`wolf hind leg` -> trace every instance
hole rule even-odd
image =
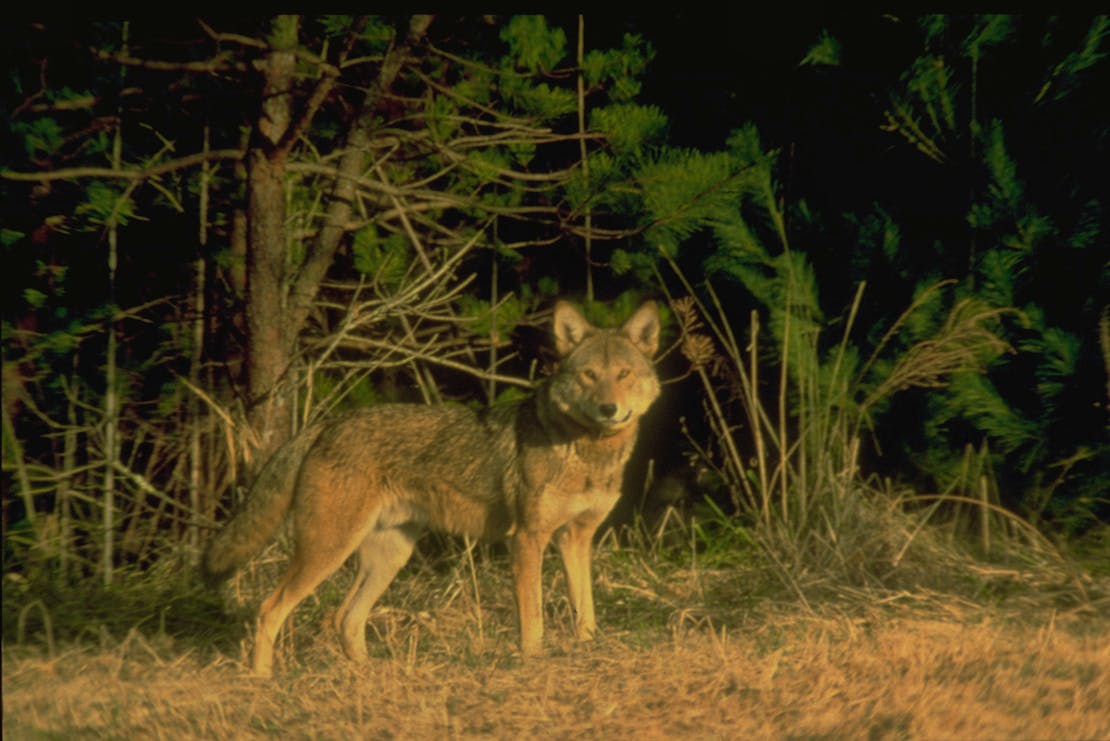
[[[410,524],[395,527],[372,530],[358,547],[360,566],[355,582],[347,594],[338,612],[336,621],[343,647],[349,659],[358,661],[367,659],[366,636],[366,623],[370,610],[410,558],[420,531]]]
[[[286,573],[276,589],[268,596],[259,609],[254,647],[252,655],[252,670],[257,676],[268,677],[272,675],[273,651],[278,632],[294,608],[322,582],[336,571],[364,538],[367,530],[376,524],[377,516],[369,518],[363,527],[340,534],[333,530],[317,529],[297,522],[294,553]]]

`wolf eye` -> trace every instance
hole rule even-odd
[[[628,376],[630,371],[626,368],[622,368],[618,373],[617,377],[617,381],[625,379]]]
[[[597,380],[597,376],[596,372],[591,369],[586,368],[582,372],[582,376],[588,381],[592,382]]]

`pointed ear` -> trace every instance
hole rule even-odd
[[[621,330],[646,357],[651,358],[658,349],[660,325],[658,308],[654,301],[647,301],[624,323]]]
[[[560,300],[555,305],[553,317],[553,332],[557,353],[562,357],[568,355],[582,340],[596,330],[581,313],[577,308],[565,301]]]

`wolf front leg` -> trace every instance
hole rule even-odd
[[[581,641],[591,639],[596,631],[595,612],[592,590],[591,565],[592,538],[605,515],[589,512],[570,522],[556,534],[556,541],[564,566],[570,601],[575,613],[575,626],[576,638]]]
[[[511,539],[511,556],[514,580],[514,594],[517,606],[521,654],[527,657],[538,654],[542,646],[543,623],[542,588],[542,566],[543,552],[550,536],[545,533],[541,534],[521,529]]]

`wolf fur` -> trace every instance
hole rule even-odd
[[[651,358],[658,348],[659,318],[655,303],[644,303],[620,329],[595,328],[570,304],[559,301],[554,310],[553,333],[560,363],[532,397],[479,410],[451,405],[428,406],[393,404],[371,406],[305,429],[272,456],[254,484],[246,508],[211,541],[201,565],[210,581],[232,573],[273,537],[287,513],[291,516],[294,550],[286,575],[260,607],[251,665],[256,675],[271,675],[275,636],[291,611],[354,552],[359,552],[360,570],[336,617],[344,650],[351,659],[366,658],[365,625],[371,607],[408,560],[419,535],[426,527],[459,534],[509,539],[522,654],[531,656],[541,649],[543,627],[541,573],[543,551],[553,536],[562,558],[579,639],[591,637],[596,629],[590,570],[592,537],[619,497],[623,470],[634,445],[639,420],[660,393]]]

